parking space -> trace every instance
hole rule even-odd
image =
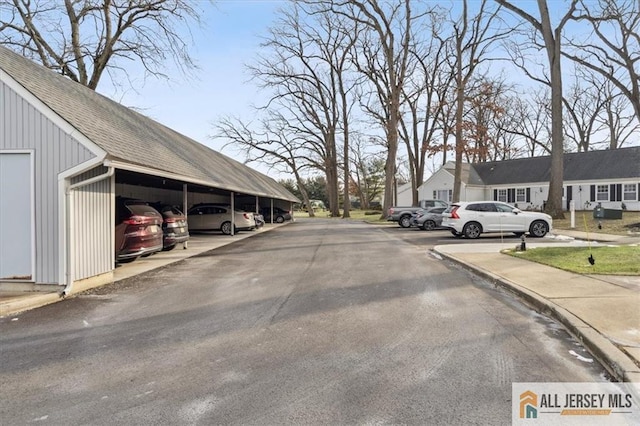
[[[192,234],[187,244],[186,250],[180,245],[171,251],[163,252],[159,252],[150,256],[137,259],[135,262],[124,264],[119,264],[114,272],[114,282],[129,278],[151,270],[159,268],[208,251],[223,246],[233,243],[276,228],[283,224],[267,224],[257,230],[244,232],[240,232],[233,236],[223,235],[219,232],[202,233]]]

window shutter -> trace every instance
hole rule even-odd
[[[511,203],[515,202],[515,189],[511,188],[513,189],[508,189],[508,200],[507,202]]]
[[[498,193],[497,189],[494,189],[494,191],[493,200],[496,201],[498,200]]]
[[[622,201],[622,184],[617,184],[616,187],[616,197],[615,201]]]
[[[526,201],[527,203],[531,202],[531,188],[526,188]]]
[[[610,184],[609,195],[609,201],[615,201],[616,199],[616,185],[614,184]]]
[[[596,200],[596,187],[595,185],[591,185],[590,188],[590,201],[592,201],[592,202]]]

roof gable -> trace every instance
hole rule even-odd
[[[109,160],[119,161],[181,176],[187,181],[204,182],[217,187],[249,194],[266,196],[293,201],[297,201],[296,197],[274,180],[161,124],[98,93],[53,72],[5,48],[0,45],[0,68],[18,83],[92,142],[106,152]]]

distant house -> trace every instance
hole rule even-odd
[[[409,206],[413,205],[413,194],[411,189],[412,187],[411,183],[404,183],[406,184],[399,185],[396,192],[396,200],[394,205],[399,206]]]
[[[630,147],[613,150],[593,151],[578,153],[568,153],[564,155],[563,206],[567,211],[573,199],[576,210],[593,209],[599,202],[605,208],[624,208],[640,212],[640,147]],[[498,200],[513,204],[522,209],[542,210],[548,198],[551,156],[542,156],[501,161],[469,164],[463,163],[460,201]],[[420,199],[436,198],[451,201],[454,178],[455,163],[449,161],[418,188]]]
[[[287,209],[298,199],[276,181],[153,120],[0,46],[0,218],[0,288],[31,291],[65,286],[65,293],[73,284],[77,290],[103,284],[112,281],[115,264],[115,198],[120,195],[187,207],[198,202],[218,202],[232,205],[275,206]]]

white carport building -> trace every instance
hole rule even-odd
[[[224,202],[232,205],[291,208],[291,204],[300,201],[276,181],[148,118],[0,46],[0,289],[49,290],[78,283],[88,287],[112,281],[115,262],[114,246],[115,196],[122,195],[186,207],[199,202]]]

